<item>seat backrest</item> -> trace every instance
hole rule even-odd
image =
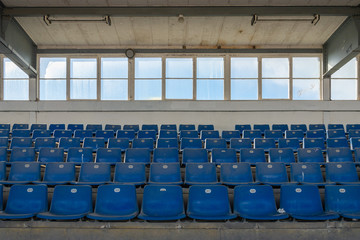
[[[228,131],[224,130],[226,131],[222,131],[221,137],[227,141],[229,141],[233,138],[240,138],[241,136],[241,132],[237,130]]]
[[[156,124],[143,124],[141,130],[147,130],[145,131],[152,130],[153,130],[157,133],[159,129],[158,130],[158,125]]]
[[[108,141],[108,148],[119,148],[123,151],[124,151],[129,148],[130,144],[130,140],[127,138],[109,138]]]
[[[157,136],[157,132],[154,130],[139,130],[137,136],[139,138],[150,138],[154,140],[156,140]]]
[[[8,178],[8,181],[26,181],[30,182],[35,181],[40,181],[41,177],[40,164],[35,162],[29,163],[22,162],[18,162],[16,163],[12,163],[11,166]]]
[[[254,124],[253,129],[256,130],[260,130],[263,135],[265,131],[266,130],[270,130],[270,128],[269,124]]]
[[[179,132],[184,131],[190,131],[195,130],[195,125],[193,124],[180,124],[179,127]]]
[[[117,183],[138,184],[144,184],[146,181],[146,179],[145,164],[141,163],[117,163],[115,167],[114,178],[114,182]]]
[[[94,133],[99,130],[100,132],[102,129],[102,125],[100,124],[87,124],[86,126],[86,130],[90,130]]]
[[[304,132],[301,130],[288,130],[286,131],[285,132],[285,137],[286,139],[291,138],[295,138],[301,141],[303,140],[304,136]]]
[[[360,185],[345,185],[340,186],[334,185],[326,185],[325,188],[325,210],[329,211],[341,213],[356,213],[360,212]]]
[[[225,139],[219,138],[207,138],[205,141],[205,148],[208,150],[213,150],[215,148],[227,148],[227,144]]]
[[[353,163],[341,162],[343,163],[327,163],[326,166],[326,181],[329,182],[340,182],[338,183],[347,182],[359,182],[359,180],[355,164]]]
[[[272,126],[272,130],[281,130],[282,133],[285,133],[286,130],[289,130],[289,128],[287,124],[273,124]]]
[[[64,149],[62,148],[40,148],[39,154],[38,157],[38,162],[46,163],[51,162],[64,162]]]
[[[182,130],[179,135],[180,139],[185,138],[199,138],[199,135],[197,131],[195,130]]]
[[[205,141],[208,138],[220,138],[220,136],[219,131],[215,130],[201,130],[200,132],[200,136],[201,140]]]
[[[71,147],[70,147],[68,150],[67,158],[66,162],[80,163],[87,162],[93,162],[93,160],[92,149],[90,148]]]
[[[220,183],[230,185],[234,184],[235,185],[241,183],[251,183],[253,182],[253,178],[251,170],[251,167],[249,163],[223,163],[222,165],[221,163],[220,176]]]
[[[264,138],[266,139],[271,138],[276,140],[280,140],[278,139],[283,138],[283,132],[280,130],[265,130],[264,134]]]
[[[242,162],[247,162],[253,164],[260,162],[266,162],[265,152],[264,149],[259,148],[257,149],[241,149],[240,152],[240,156],[239,161]]]
[[[135,137],[136,132],[133,130],[118,130],[116,133],[116,138],[128,138],[131,142]]]
[[[68,130],[72,130],[74,132],[76,130],[82,130],[84,129],[84,125],[82,124],[68,124],[67,128]]]
[[[307,126],[304,124],[291,124],[290,127],[291,130],[301,130],[305,133],[307,130]]]
[[[121,125],[111,124],[106,124],[105,126],[105,130],[113,130],[114,132],[114,134],[117,130],[121,130]]]
[[[113,130],[96,130],[95,135],[95,137],[101,137],[107,140],[107,139],[112,138],[114,138],[115,134]]]
[[[79,175],[78,182],[110,182],[111,180],[111,169],[110,164],[104,163],[82,163]]]
[[[85,137],[84,139],[83,148],[88,147],[93,149],[93,151],[95,151],[99,148],[104,148],[105,146],[105,139],[103,138],[95,138]]]
[[[74,133],[74,137],[76,138],[80,138],[81,141],[85,138],[87,137],[90,138],[93,136],[92,130],[75,130]]]
[[[128,163],[142,163],[149,164],[151,161],[151,153],[148,149],[144,148],[130,148],[126,150],[125,157],[125,162]]]
[[[319,148],[305,148],[307,149],[302,148],[300,149],[298,149],[298,162],[302,162],[303,163],[307,162],[324,163],[324,157],[321,149]]]
[[[158,148],[174,148],[178,149],[179,148],[179,144],[177,138],[158,138],[156,146]]]
[[[327,149],[325,147],[325,143],[323,138],[304,138],[303,144],[303,148],[319,148],[323,150]]]
[[[154,139],[152,138],[136,138],[138,139],[134,139],[132,144],[132,148],[142,148],[147,149],[152,151],[154,147]]]
[[[162,130],[172,130],[177,131],[177,127],[176,124],[162,124],[160,128]]]
[[[296,162],[295,161],[295,157],[293,151],[293,149],[289,148],[273,148],[269,150],[269,162],[281,162],[287,164]]]
[[[292,182],[307,183],[323,183],[324,181],[320,165],[316,163],[293,163],[292,165],[291,163],[290,176],[290,181]]]
[[[24,148],[16,148],[12,149],[10,157],[10,162],[31,162],[35,161],[35,149],[31,147],[26,147]]]
[[[26,148],[32,147],[32,139],[29,137],[13,137],[11,140],[10,148],[13,149],[13,148],[17,148],[22,147],[20,148],[28,147]]]
[[[179,163],[179,152],[177,148],[156,148],[154,151],[153,158],[153,162],[156,163],[156,162],[161,163]]]
[[[198,132],[201,133],[201,131],[210,131],[214,130],[214,125],[210,124],[199,124],[198,127]]]
[[[197,138],[182,138],[180,142],[180,149],[183,150],[189,148],[202,148],[202,143],[201,139]]]
[[[37,130],[33,130],[32,133],[32,138],[35,139],[39,137],[49,137],[47,138],[51,137],[51,132],[50,130],[46,130],[42,129],[43,130],[35,129]]]
[[[166,184],[178,184],[182,183],[182,181],[180,169],[180,165],[177,163],[153,163],[150,165],[149,182],[149,183]]]
[[[238,161],[235,149],[219,148],[213,148],[211,154],[211,162],[214,163],[218,164],[225,163],[237,163]]]
[[[349,148],[348,140],[345,138],[328,138],[326,142],[327,146],[327,148],[337,148],[342,147]]]
[[[330,129],[328,130],[327,131],[327,138],[344,138],[346,139],[345,131],[342,129]]]
[[[59,147],[64,148],[64,151],[68,151],[69,148],[74,147],[81,147],[81,139],[78,137],[70,138],[62,137],[61,139],[60,137],[59,143]]]
[[[309,130],[323,130],[325,131],[326,129],[325,124],[309,124]]]
[[[19,130],[27,129],[25,130],[29,129],[29,124],[15,124],[17,123],[13,124],[12,130],[16,130],[21,129]]]
[[[230,148],[232,148],[239,152],[241,149],[246,148],[252,148],[252,142],[250,138],[234,138],[230,140]]]
[[[40,137],[35,139],[35,150],[38,151],[42,148],[55,148],[56,146],[55,138],[49,137]]]
[[[177,138],[177,131],[175,130],[160,130],[159,138]]]
[[[97,151],[96,158],[95,162],[100,163],[114,163],[121,162],[122,160],[122,150],[119,148],[99,148]]]
[[[342,124],[328,124],[327,130],[328,128],[328,130],[333,129],[338,129],[345,130],[344,125]]]
[[[360,130],[360,124],[346,124],[346,130],[349,134],[350,130]]]
[[[210,163],[190,163],[186,165],[185,170],[185,183],[190,184],[214,184],[218,182],[217,177],[216,171],[216,167],[214,164]]]
[[[258,163],[256,166],[256,181],[263,183],[284,183],[288,182],[288,178],[285,164],[281,163]]]
[[[52,132],[54,132],[56,130],[65,130],[65,124],[50,124],[49,126],[49,130]]]
[[[330,147],[328,148],[327,149],[327,162],[354,162],[350,148],[346,147],[340,147],[332,148],[334,147]]]
[[[75,175],[76,173],[75,168],[75,164],[71,163],[48,163],[46,166],[44,175],[43,180],[45,182],[70,182],[75,181]]]
[[[239,124],[235,125],[235,130],[241,131],[239,132],[242,133],[244,129],[245,130],[251,130],[251,125],[249,124]]]
[[[262,138],[262,134],[260,130],[243,130],[242,137],[245,138],[249,138],[253,140],[253,139],[258,138]]]
[[[260,148],[264,149],[266,151],[270,151],[268,150],[272,148],[276,148],[276,146],[275,139],[271,138],[255,138],[254,141],[254,147],[255,149]]]
[[[138,132],[140,128],[139,129],[139,125],[135,124],[133,124],[131,125],[127,124],[123,126],[123,130],[129,131],[127,130],[134,130],[132,131]]]
[[[205,163],[209,162],[208,159],[208,154],[206,150],[204,149],[195,149],[185,148],[183,151],[182,161],[184,164],[191,163]]]
[[[326,134],[325,130],[319,129],[317,130],[308,130],[306,133],[306,138],[320,138],[324,139],[326,138]]]

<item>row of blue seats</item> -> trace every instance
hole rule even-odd
[[[148,164],[152,162],[175,163],[180,163],[180,159],[183,164],[192,163],[205,163],[210,162],[218,164],[225,163],[247,162],[253,164],[261,162],[281,162],[287,164],[296,162],[295,154],[297,157],[297,162],[306,162],[325,163],[323,151],[319,148],[311,148],[299,149],[296,155],[291,148],[273,148],[269,149],[268,159],[264,149],[260,148],[254,149],[247,148],[241,149],[238,157],[236,149],[218,148],[211,149],[210,159],[207,149],[185,148],[180,155],[177,148],[156,148],[152,154],[150,150],[145,148],[130,148],[125,150],[124,158],[124,162],[133,163],[143,163]],[[40,149],[38,154],[36,154],[35,148],[13,148],[8,158],[8,152],[6,148],[0,148],[0,161],[12,163],[15,162],[32,162],[37,161],[42,163],[57,162],[72,162],[76,163],[89,162],[94,162],[94,154],[95,156],[95,162],[102,163],[110,163],[114,164],[123,161],[123,150],[119,148],[98,148],[95,155],[92,148],[69,148],[66,155],[63,148],[48,148],[44,147]],[[353,152],[348,148],[328,148],[326,154],[326,162],[360,162],[360,148],[355,149],[353,158]]]
[[[106,221],[114,221],[129,220],[136,217],[145,220],[178,220],[186,217],[203,220],[226,220],[238,218],[257,220],[277,220],[290,218],[304,220],[324,220],[337,219],[341,217],[348,219],[360,219],[360,186],[325,186],[325,211],[322,203],[319,190],[316,186],[304,186],[282,185],[280,195],[280,208],[277,208],[273,190],[269,185],[251,185],[237,186],[234,190],[234,195],[232,205],[227,186],[212,185],[202,186],[191,186],[189,190],[186,210],[182,187],[165,185],[145,187],[141,203],[141,210],[139,214],[136,190],[134,185],[102,185],[97,190],[95,209],[93,206],[91,186],[68,186],[60,185],[55,187],[51,201],[50,208],[48,208],[48,194],[46,185],[14,185],[10,189],[6,207],[0,214],[0,219],[25,219],[34,217],[42,219],[57,220],[69,220],[85,218]]]
[[[49,163],[46,165],[43,177],[41,177],[41,165],[38,163],[17,162],[12,164],[8,176],[6,169],[6,164],[2,162],[0,165],[0,183],[5,184],[20,184],[31,183],[52,185],[65,184],[78,184],[99,185],[107,183],[120,183],[140,185],[147,184],[191,185],[204,184],[223,184],[231,186],[245,184],[268,184],[277,186],[289,183],[289,179],[287,171],[286,165],[282,163],[260,163],[256,164],[255,183],[252,173],[251,165],[247,163],[223,163],[220,167],[220,182],[217,173],[217,168],[215,164],[209,163],[192,163],[186,165],[184,178],[182,177],[180,165],[175,163],[152,163],[150,167],[148,181],[146,175],[146,169],[145,164],[135,163],[116,163],[112,179],[111,165],[104,163],[82,163],[78,177],[76,178],[76,168],[74,163]],[[319,164],[311,163],[294,163],[290,165],[290,183],[298,184],[312,184],[320,186],[327,184],[360,184],[356,166],[354,163],[328,163],[325,165],[326,173],[326,183],[324,180],[322,172]]]

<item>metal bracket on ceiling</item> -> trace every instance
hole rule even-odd
[[[107,15],[104,17],[100,19],[81,18],[63,18],[57,17],[59,18],[51,17],[49,16],[51,15],[44,15],[43,18],[43,20],[47,26],[48,26],[54,22],[104,22],[108,25],[111,26],[111,19],[109,15]]]
[[[264,16],[265,17],[261,19],[260,20],[258,15],[254,14],[251,20],[251,26],[255,25],[258,22],[277,22],[290,21],[288,22],[294,21],[298,22],[302,21],[306,22],[310,20],[312,25],[316,25],[319,21],[320,20],[320,16],[319,14],[315,14],[314,13],[313,18],[309,19],[310,18],[267,18]]]

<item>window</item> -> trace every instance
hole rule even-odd
[[[320,100],[320,57],[294,57],[293,60],[293,100]]]
[[[258,100],[258,58],[254,57],[252,58],[231,58],[231,100]]]
[[[4,100],[29,100],[29,79],[28,75],[24,72],[15,64],[9,59],[4,57],[3,62],[3,83],[4,89],[3,87]]]
[[[358,64],[356,58],[354,58],[336,72],[331,76],[331,100],[357,100],[357,68]]]
[[[165,86],[166,84],[165,97],[167,99],[193,99],[193,58],[166,58],[166,79]]]
[[[262,58],[262,99],[289,99],[289,58]]]
[[[224,100],[224,58],[197,58],[197,91],[196,89],[197,95],[197,100]]]
[[[40,58],[40,88],[39,86],[40,92],[40,100],[66,100],[66,58]]]
[[[71,58],[70,61],[70,99],[97,99],[97,58]]]
[[[162,100],[162,58],[135,58],[135,100]]]
[[[128,100],[128,58],[101,58],[101,100]]]

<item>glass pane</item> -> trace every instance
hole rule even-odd
[[[135,100],[161,100],[162,92],[161,79],[157,79],[159,80],[135,80]]]
[[[40,100],[66,100],[66,80],[45,80],[41,79],[40,82]]]
[[[40,78],[54,78],[52,79],[61,78],[66,78],[66,58],[40,58]]]
[[[197,80],[197,100],[223,100],[224,98],[224,81],[222,80]]]
[[[197,78],[224,78],[224,59],[222,58],[197,58]]]
[[[94,58],[87,58],[85,59],[70,59],[70,77],[73,78],[96,78],[97,72],[97,68],[96,59]]]
[[[135,58],[135,78],[161,78],[162,76],[162,59],[160,58]]]
[[[289,76],[289,62],[288,58],[263,58],[262,61],[262,77],[265,78],[288,78]]]
[[[167,58],[166,61],[166,77],[169,78],[192,78],[193,76],[193,60],[190,58]]]
[[[357,62],[356,58],[354,58],[351,60],[341,68],[337,71],[330,77],[334,78],[356,78],[357,76]]]
[[[320,80],[318,79],[294,79],[293,82],[293,100],[320,100]]]
[[[128,80],[106,80],[106,79],[101,81],[101,99],[104,100],[128,100]]]
[[[4,80],[4,100],[29,100],[29,80]]]
[[[258,58],[231,58],[231,78],[257,78],[258,76]]]
[[[193,99],[193,80],[191,79],[167,79],[166,82],[166,99]]]
[[[287,79],[263,79],[262,82],[262,98],[265,99],[288,99],[289,97],[289,80]]]
[[[293,78],[320,78],[320,58],[318,57],[294,57],[293,60]]]
[[[97,82],[95,79],[91,79],[77,80],[70,79],[70,98],[73,99],[96,99],[97,97],[97,89],[96,84],[97,86]]]
[[[126,58],[101,58],[101,77],[104,78],[128,78],[128,59]]]
[[[4,76],[2,77],[7,78],[13,78],[24,79],[28,78],[28,75],[24,72],[15,64],[9,59],[8,58],[4,58],[4,70],[3,68],[4,74],[3,72]]]
[[[257,100],[258,98],[258,80],[251,79],[247,80],[245,79],[243,80],[232,80],[231,83],[231,100]]]
[[[331,82],[331,99],[334,100],[357,100],[357,80],[355,79],[351,80],[347,79],[348,80],[342,79],[332,79]]]

